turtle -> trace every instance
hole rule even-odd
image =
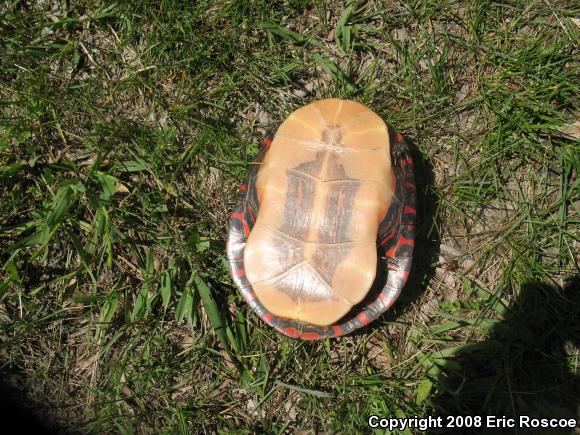
[[[339,337],[367,325],[390,307],[398,297],[409,276],[415,239],[416,189],[410,148],[402,135],[369,108],[356,101],[333,98],[315,101],[292,112],[278,128],[275,135],[265,135],[262,148],[241,188],[228,224],[227,255],[233,279],[244,299],[264,322],[286,335],[307,340]]]

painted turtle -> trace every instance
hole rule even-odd
[[[368,324],[389,308],[397,298],[408,277],[414,244],[416,191],[409,149],[402,136],[384,122],[376,113],[357,102],[337,99],[327,99],[312,103],[293,112],[279,127],[273,139],[268,137],[240,192],[234,211],[230,218],[227,251],[234,280],[244,298],[265,322],[288,336],[312,339],[341,336]]]

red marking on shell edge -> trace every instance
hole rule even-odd
[[[245,185],[241,185],[240,188],[241,191],[246,191],[248,190],[248,186],[244,184]]]
[[[406,244],[410,246],[414,246],[415,242],[414,239],[408,239],[401,235],[398,243],[397,246],[398,247],[402,246]]]
[[[243,225],[244,229],[245,236],[248,236],[250,232],[249,226],[248,225],[242,213],[235,213],[230,216],[234,219],[237,219],[241,221]]]
[[[412,165],[412,163],[413,163],[411,158],[410,157],[406,157],[408,158],[402,160],[401,163],[404,165]]]
[[[286,327],[288,328],[283,328],[279,330],[284,333],[284,334],[294,338],[297,338],[299,335],[299,333],[297,329],[293,327]]]
[[[406,205],[404,208],[404,213],[407,214],[416,214],[416,209],[410,206]]]
[[[301,332],[303,333],[299,333],[298,337],[303,339],[310,340],[316,340],[321,338],[321,336],[319,334],[310,332]]]
[[[395,236],[395,230],[392,230],[389,234],[385,236],[381,242],[381,246],[382,244],[384,246],[386,243],[387,242]]]
[[[241,268],[243,269],[239,269],[235,270],[235,276],[237,277],[241,277],[245,276],[245,269]]]
[[[265,313],[262,317],[263,320],[267,322],[265,323],[271,324],[272,318],[273,320],[273,315],[270,313]]]
[[[339,336],[344,335],[344,332],[341,327],[337,325],[333,325],[333,329],[335,336]]]
[[[400,142],[404,141],[404,140],[403,136],[399,133],[397,133],[395,137],[395,141]]]
[[[267,147],[270,147],[272,143],[272,140],[268,138],[266,138],[263,140],[263,144]]]
[[[415,184],[413,182],[407,181],[405,183],[405,187],[408,188],[415,188]]]
[[[284,334],[290,337],[295,338],[299,338],[307,340],[316,340],[322,338],[320,334],[312,332],[302,332],[294,327],[278,328],[278,330]]]
[[[367,325],[370,321],[371,320],[366,314],[361,312],[362,313],[357,314],[356,318],[359,320],[361,327]]]

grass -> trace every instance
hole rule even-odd
[[[130,3],[75,1],[4,1],[0,6],[0,366],[5,386],[22,392],[22,400],[50,424],[75,431],[158,432],[364,432],[369,415],[394,416],[469,414],[575,416],[580,399],[578,253],[580,144],[572,127],[578,118],[578,8],[571,2],[551,0],[529,2],[339,1],[145,1]],[[264,325],[242,301],[232,284],[226,262],[224,240],[235,193],[266,131],[276,127],[292,110],[314,100],[330,96],[356,99],[372,108],[414,143],[420,198],[417,251],[411,281],[393,310],[362,332],[342,339],[308,343],[285,338]]]

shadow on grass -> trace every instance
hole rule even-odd
[[[510,308],[504,320],[493,327],[487,339],[468,348],[459,355],[448,359],[439,376],[440,392],[433,402],[440,415],[485,415],[516,417],[524,415],[539,418],[580,418],[580,374],[578,370],[580,339],[580,275],[561,288],[531,281],[523,286],[519,298]],[[574,429],[554,430],[543,428],[533,433],[574,433]],[[505,433],[498,429],[488,429],[490,433]],[[533,430],[522,428],[518,433],[528,433]]]
[[[0,371],[0,373],[4,379],[0,380],[0,409],[2,409],[3,423],[4,427],[18,427],[20,433],[32,433],[41,435],[46,434],[58,434],[65,433],[63,429],[47,419],[44,413],[45,411],[40,404],[31,402],[26,398],[23,392],[8,384],[6,380],[4,371]]]

